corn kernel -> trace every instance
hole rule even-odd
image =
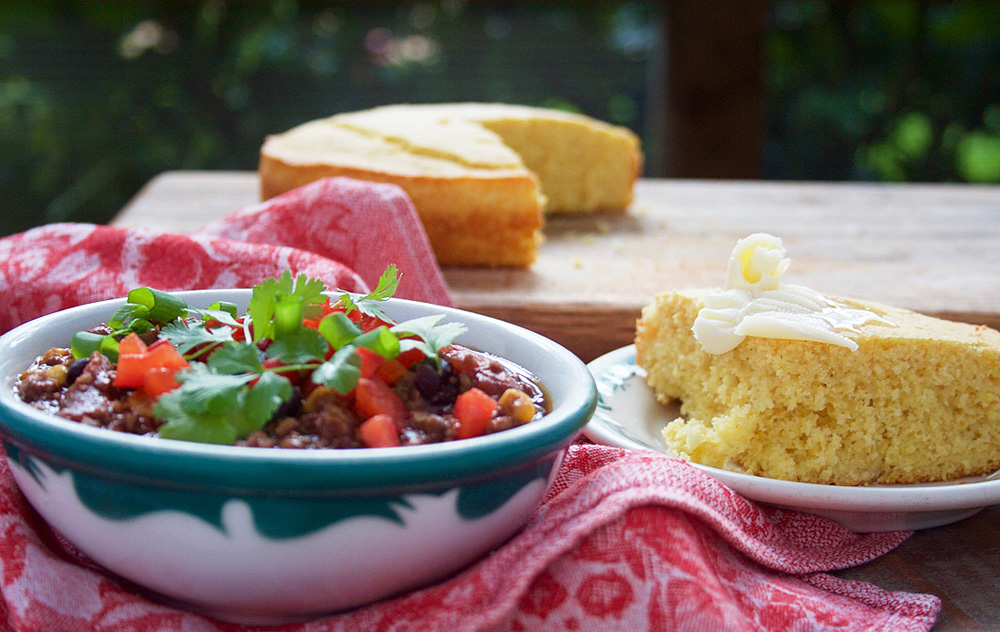
[[[500,411],[503,414],[511,417],[521,423],[526,423],[530,421],[534,418],[536,411],[534,404],[530,397],[522,391],[517,389],[509,388],[501,395],[498,403]]]
[[[60,364],[49,367],[46,371],[46,376],[59,385],[64,386],[67,380],[67,366]]]

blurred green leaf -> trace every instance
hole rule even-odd
[[[881,181],[906,181],[906,172],[902,164],[903,157],[896,146],[888,143],[880,142],[860,149],[858,153],[858,159],[862,167],[876,174]]]
[[[892,142],[908,160],[919,160],[927,156],[934,141],[934,132],[932,122],[925,114],[918,112],[911,112],[900,117],[896,122],[891,137]]]
[[[995,183],[1000,182],[1000,135],[993,135],[981,132],[969,133],[959,141],[956,153],[956,167],[964,180],[973,183]]]

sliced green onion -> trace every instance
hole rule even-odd
[[[352,344],[361,347],[365,347],[377,353],[386,359],[394,358],[400,354],[400,342],[397,336],[390,331],[388,327],[384,326],[380,326],[355,338]]]
[[[113,361],[117,361],[118,355],[118,342],[111,336],[83,331],[75,333],[71,342],[71,352],[75,358],[79,359],[90,356],[93,352],[98,351]]]
[[[169,293],[147,287],[132,289],[128,294],[128,302],[146,307],[149,311],[149,320],[161,324],[165,324],[187,315],[187,304],[181,299]]]
[[[322,319],[318,326],[318,331],[334,349],[340,349],[349,343],[362,333],[362,330],[342,312],[333,312]]]
[[[153,324],[149,322],[149,309],[145,306],[132,303],[125,303],[118,308],[113,316],[109,319],[108,324],[114,330],[134,329],[145,330],[152,328]]]
[[[224,301],[216,301],[209,306],[208,310],[213,311],[219,311],[226,312],[235,319],[238,317],[238,307],[235,303]]]
[[[276,340],[295,333],[301,328],[302,324],[304,305],[304,296],[292,294],[284,294],[276,297],[274,308],[274,336]]]

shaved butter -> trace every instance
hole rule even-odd
[[[857,332],[860,325],[869,322],[890,323],[870,310],[855,308],[833,300],[810,288],[796,285],[782,285],[781,281],[790,264],[780,238],[764,233],[756,233],[738,241],[729,259],[725,287],[709,293],[692,327],[695,336],[706,352],[715,354],[724,353],[735,348],[748,336],[829,343],[855,350],[859,346],[843,332]]]

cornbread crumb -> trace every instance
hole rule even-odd
[[[665,292],[644,308],[636,329],[637,363],[647,371],[648,382],[661,402],[680,400],[682,417],[667,424],[663,434],[667,444],[677,456],[710,466],[772,478],[815,483],[853,485],[945,481],[1000,470],[1000,333],[990,328],[946,321],[887,306],[847,301],[881,315],[896,326],[874,322],[860,326],[859,333],[847,335],[858,343],[858,350],[817,342],[748,337],[733,350],[716,355],[704,352],[690,330],[709,290]]]

